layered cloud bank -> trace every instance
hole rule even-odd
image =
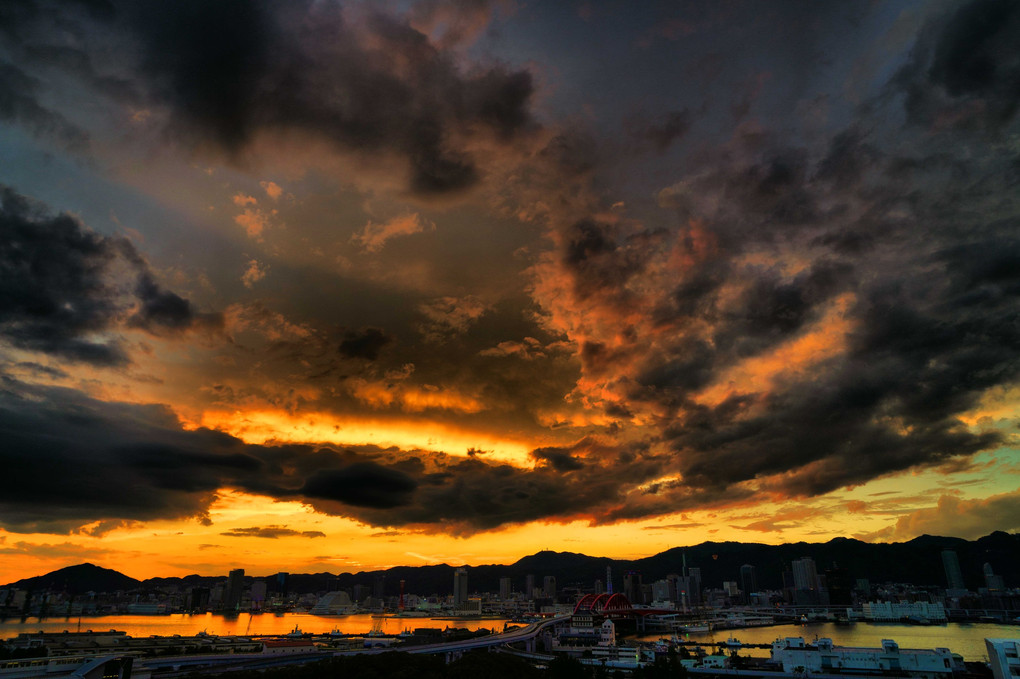
[[[208,516],[224,491],[304,504],[318,515],[350,518],[365,525],[459,535],[542,522],[610,524],[710,510],[744,530],[765,523],[747,512],[785,501],[804,503],[798,518],[768,523],[801,527],[839,494],[897,474],[928,475],[899,508],[856,495],[846,511],[877,516],[871,538],[908,537],[940,521],[974,532],[970,516],[987,503],[1010,508],[1014,496],[1020,293],[1020,128],[1020,6],[998,1],[885,6],[749,5],[651,6],[620,16],[609,6],[537,7],[513,4],[418,2],[406,12],[372,3],[57,3],[23,0],[0,10],[0,141],[18,161],[0,174],[0,423],[3,463],[20,471],[18,486],[0,497],[0,525],[11,532],[70,532]],[[275,524],[221,531],[236,538],[319,537],[323,530]],[[1015,511],[1004,511],[1001,525],[981,527],[1016,530]]]

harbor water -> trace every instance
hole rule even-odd
[[[904,649],[933,649],[937,647],[948,648],[968,661],[988,661],[984,638],[1020,638],[1020,626],[985,623],[950,623],[942,625],[915,625],[895,623],[871,623],[859,622],[847,625],[828,622],[790,624],[714,631],[682,635],[681,640],[704,643],[723,643],[732,637],[745,644],[770,644],[778,638],[801,637],[811,643],[817,638],[831,638],[836,646],[879,648],[883,639],[893,639]],[[766,649],[741,648],[740,655],[767,657],[770,652]],[[641,634],[638,639],[651,640],[670,635],[666,633]]]
[[[301,613],[265,614],[226,616],[207,613],[203,614],[137,615],[116,615],[75,618],[29,618],[25,620],[9,618],[0,622],[0,639],[12,638],[22,633],[45,632],[107,631],[112,629],[125,632],[131,637],[166,636],[178,635],[191,636],[202,632],[220,636],[245,635],[281,635],[290,633],[297,629],[305,633],[327,633],[337,630],[349,634],[365,634],[373,631],[385,634],[398,634],[406,629],[412,631],[416,628],[464,628],[473,631],[483,628],[502,631],[507,619],[469,618],[461,619],[402,616],[376,616],[369,614],[341,616],[320,616]]]

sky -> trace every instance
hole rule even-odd
[[[352,572],[402,565],[509,563],[543,548],[630,559],[705,541],[818,542],[841,536],[886,543],[932,534],[969,538],[1020,528],[1020,4],[1004,0],[897,2],[547,2],[535,0],[292,1],[8,0],[0,4],[0,442],[0,580],[6,582],[87,561],[139,578],[197,573]]]

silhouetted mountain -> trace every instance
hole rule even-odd
[[[120,590],[130,590],[139,587],[141,582],[114,570],[104,568],[88,563],[84,563],[54,571],[47,574],[17,581],[6,587],[35,591],[39,590],[62,591],[75,595],[90,592],[112,592]]]
[[[510,577],[514,591],[523,591],[527,576],[533,574],[536,587],[542,587],[545,576],[555,576],[558,590],[573,586],[591,590],[596,580],[605,582],[607,565],[612,571],[614,591],[621,591],[625,573],[635,571],[646,585],[685,568],[700,568],[704,587],[719,587],[725,581],[739,581],[741,565],[754,565],[760,589],[781,589],[783,572],[798,558],[812,557],[820,574],[836,565],[850,582],[863,577],[874,583],[897,582],[926,586],[947,586],[941,556],[943,548],[956,551],[966,585],[975,589],[984,585],[982,567],[987,562],[1005,579],[1007,586],[1020,586],[1020,535],[996,532],[974,541],[925,535],[903,543],[873,544],[847,538],[837,538],[825,543],[797,543],[778,545],[730,542],[707,542],[690,547],[674,548],[644,559],[620,560],[568,552],[541,551],[509,565],[479,565],[467,567],[470,592],[498,591],[500,578]],[[289,592],[306,593],[366,586],[373,592],[378,585],[386,596],[398,595],[400,580],[404,580],[406,593],[446,595],[452,591],[454,566],[442,564],[425,566],[401,566],[382,571],[344,573],[288,574],[286,587]],[[216,577],[192,575],[181,578],[153,578],[140,582],[111,570],[83,564],[8,585],[15,588],[64,590],[73,593],[139,589],[209,587],[225,580],[226,574]],[[270,591],[275,591],[275,576],[248,576],[245,581],[266,580]]]

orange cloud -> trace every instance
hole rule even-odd
[[[486,409],[485,405],[476,398],[459,393],[451,389],[435,387],[420,387],[369,381],[360,378],[348,380],[348,388],[357,399],[375,408],[384,408],[396,406],[407,412],[421,412],[428,409],[440,409],[466,413],[475,413]]]
[[[261,181],[260,185],[271,199],[278,200],[283,192],[282,188],[274,182],[270,181]]]
[[[237,215],[234,219],[235,223],[243,227],[250,238],[258,241],[262,241],[262,234],[269,225],[269,215],[262,210],[250,208],[245,208],[241,215]]]
[[[940,496],[936,506],[920,509],[899,518],[888,537],[893,540],[908,540],[923,534],[948,535],[974,540],[995,530],[1014,531],[1020,530],[1020,488],[1014,491],[980,499],[967,500],[948,494]]]
[[[245,411],[207,410],[196,420],[185,424],[191,428],[205,427],[226,432],[248,443],[331,443],[341,445],[369,444],[384,447],[396,446],[406,450],[425,450],[456,455],[463,450],[465,458],[469,449],[483,449],[490,452],[489,457],[529,468],[532,464],[529,451],[550,441],[531,441],[496,435],[486,431],[455,427],[438,422],[407,419],[380,419],[357,416],[342,416],[321,412],[294,413],[277,409],[254,409]]]
[[[833,300],[824,316],[803,334],[777,347],[768,354],[752,357],[727,370],[711,385],[696,396],[697,401],[710,405],[717,405],[736,393],[768,393],[779,380],[799,374],[818,364],[843,352],[846,347],[846,339],[854,327],[846,312],[854,302],[854,295],[847,293]]]
[[[424,219],[417,213],[410,213],[395,218],[387,222],[380,224],[368,222],[360,233],[356,234],[351,238],[352,242],[360,244],[367,252],[377,252],[382,249],[386,242],[396,237],[421,233],[427,230],[434,230],[435,224]]]

